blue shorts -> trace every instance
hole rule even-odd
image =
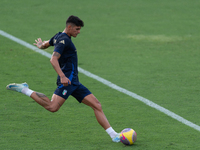
[[[58,86],[54,93],[55,94],[65,99],[66,100],[69,96],[70,95],[71,95],[79,101],[79,103],[81,103],[85,96],[90,95],[88,94],[92,94],[85,86],[80,83],[79,85],[73,85],[73,84],[66,86],[60,85],[62,86]]]

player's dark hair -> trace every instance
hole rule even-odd
[[[76,16],[71,15],[71,17],[70,15],[66,22],[66,24],[71,23],[76,24],[74,25],[79,26],[83,27],[84,26],[84,22],[79,18]]]

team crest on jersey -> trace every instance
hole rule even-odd
[[[67,94],[67,90],[63,90],[63,93],[61,94],[66,95]]]

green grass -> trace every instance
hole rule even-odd
[[[79,66],[126,89],[142,96],[200,126],[199,113],[200,80],[199,79],[200,69],[199,65],[200,61],[199,43],[200,39],[200,23],[199,18],[200,12],[198,0],[156,0],[152,1],[120,0],[100,1],[84,0],[66,1],[62,0],[54,1],[28,1],[22,0],[14,1],[0,0],[0,29],[21,39],[32,44],[37,37],[47,40],[59,31],[63,31],[67,17],[72,14],[76,15],[84,20],[85,24],[77,38],[73,40],[78,51],[79,61]],[[132,146],[125,146],[120,143],[113,143],[95,119],[92,109],[78,102],[71,96],[57,113],[50,113],[26,96],[15,92],[7,91],[4,86],[13,82],[27,82],[31,89],[44,93],[50,98],[55,89],[56,74],[47,58],[0,35],[0,60],[1,68],[0,75],[1,79],[0,94],[0,145],[3,150],[14,150],[22,149],[27,150],[36,149],[49,150],[53,149],[66,150],[76,149],[95,150],[103,149],[108,150],[126,149],[147,150],[183,150],[187,149],[196,150],[200,148],[199,140],[200,136],[199,131],[185,125],[148,106],[137,100],[110,88],[80,73],[79,77],[81,82],[92,91],[99,100],[108,119],[113,128],[118,132],[125,128],[130,127],[137,131],[138,137],[137,142]],[[52,53],[54,48],[49,48],[47,52]]]

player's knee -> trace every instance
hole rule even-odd
[[[57,109],[53,108],[49,111],[53,113],[58,111],[60,109],[55,108]]]
[[[102,107],[100,102],[98,100],[95,105],[95,108],[100,111],[102,110]]]
[[[53,113],[58,111],[60,107],[50,106],[46,108],[47,110]]]

